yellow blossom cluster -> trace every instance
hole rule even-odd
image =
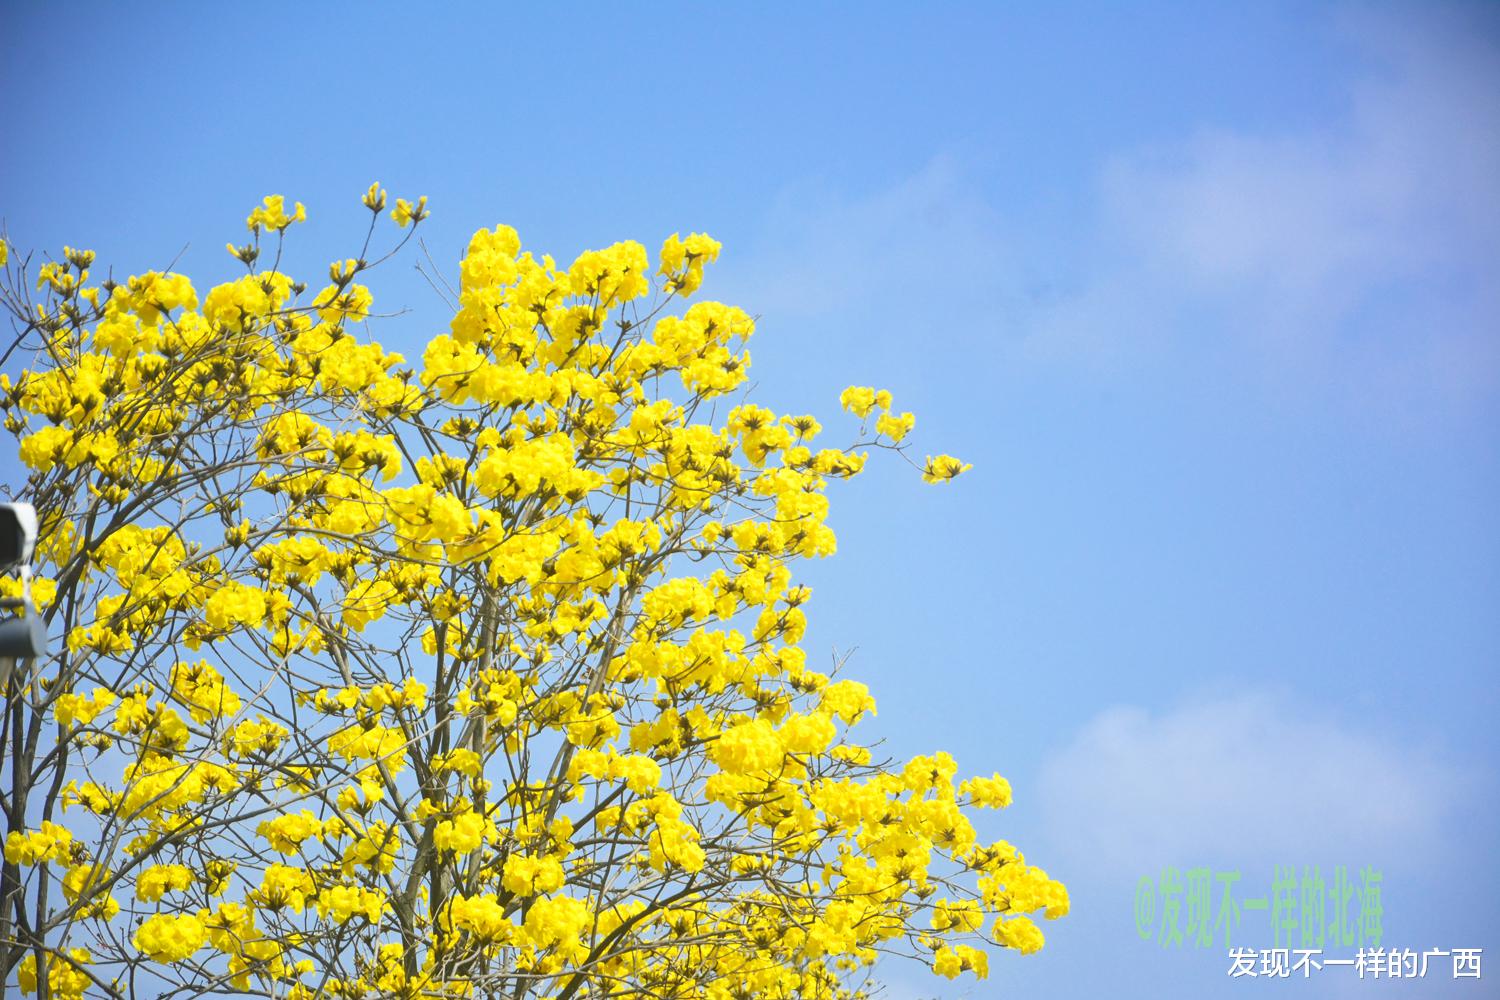
[[[256,992],[292,997],[650,994],[677,997],[854,1000],[879,953],[905,950],[945,977],[988,974],[987,944],[1029,953],[1043,942],[1034,918],[1066,914],[1067,890],[1005,841],[982,842],[972,812],[1011,804],[1011,786],[999,775],[964,779],[946,753],[880,765],[855,730],[877,710],[866,685],[811,666],[803,645],[813,593],[798,577],[800,561],[833,555],[832,500],[877,451],[904,457],[915,420],[885,390],[853,385],[837,401],[859,427],[844,448],[825,444],[822,419],[754,402],[747,345],[757,320],[736,306],[696,299],[723,248],[706,234],[670,235],[655,253],[628,239],[561,262],[528,250],[509,226],[476,231],[458,265],[451,317],[408,358],[368,338],[379,316],[368,274],[429,218],[426,198],[393,198],[376,183],[360,199],[391,251],[341,256],[311,285],[280,269],[305,207],[273,194],[249,213],[250,244],[228,247],[241,272],[210,285],[160,271],[99,283],[91,252],[71,249],[25,278],[28,367],[0,374],[0,409],[43,523],[32,587],[59,650],[18,680],[11,707],[34,745],[12,794],[24,813],[3,847],[19,883],[52,996],[102,995],[128,972],[135,989]],[[912,465],[928,482],[949,482],[969,465],[943,455]],[[15,960],[21,989],[39,988],[36,959]]]
[[[159,962],[173,964],[189,957],[203,946],[208,936],[208,931],[200,917],[192,914],[171,914],[159,913],[146,920],[136,931],[132,938],[133,942],[142,953]]]

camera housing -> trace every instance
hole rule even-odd
[[[9,573],[18,571],[22,582],[22,596],[0,599],[0,607],[9,612],[19,612],[0,619],[0,658],[12,660],[45,656],[47,652],[47,634],[41,615],[30,600],[30,562],[35,549],[38,530],[38,520],[34,506],[28,503],[0,503],[0,572]]]

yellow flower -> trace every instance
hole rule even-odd
[[[897,416],[889,413],[885,413],[878,417],[876,424],[877,434],[886,436],[896,443],[901,442],[912,429],[915,423],[915,416],[908,411]]]
[[[941,483],[950,481],[962,473],[972,468],[971,464],[964,463],[960,460],[948,455],[941,455],[934,457],[928,456],[922,474],[924,481],[931,483]]]
[[[265,196],[262,205],[255,208],[247,219],[247,228],[253,232],[262,228],[278,232],[283,231],[293,223],[305,221],[306,211],[302,203],[296,201],[292,214],[286,213],[284,198],[280,195]]]
[[[397,593],[393,585],[387,580],[363,581],[349,592],[345,600],[343,611],[343,621],[356,632],[362,631],[371,622],[384,616],[389,605],[396,601]]]
[[[452,854],[467,854],[477,850],[488,832],[484,818],[477,813],[470,811],[439,822],[434,829],[433,840],[434,846],[441,852]]]
[[[447,921],[455,928],[467,931],[484,941],[507,943],[515,937],[520,929],[506,918],[504,906],[500,904],[494,895],[483,895],[467,897],[459,895],[453,899],[447,910]]]
[[[981,951],[970,946],[959,945],[954,947],[942,947],[934,956],[933,968],[936,973],[950,979],[955,978],[963,972],[972,971],[977,979],[985,979],[988,973],[987,956]]]
[[[410,223],[420,222],[427,217],[429,213],[425,209],[427,198],[421,195],[415,205],[406,200],[398,198],[396,205],[391,214],[393,219],[399,227],[403,228]]]
[[[533,858],[522,855],[513,855],[505,861],[502,882],[503,888],[517,896],[533,896],[538,894],[554,892],[563,886],[565,879],[561,863],[554,857]]]
[[[74,692],[60,696],[54,706],[54,717],[58,724],[65,727],[73,724],[86,725],[115,702],[116,696],[106,688],[96,687],[89,698]]]
[[[377,182],[372,183],[362,199],[362,203],[374,213],[378,213],[384,209],[386,202],[386,193]]]
[[[59,1000],[81,1000],[86,989],[92,984],[92,980],[81,968],[91,960],[91,953],[85,948],[70,948],[65,956],[50,954],[46,956],[47,980],[50,996]],[[20,962],[17,971],[19,989],[24,995],[37,993],[38,982],[36,956],[28,955]]]
[[[4,848],[4,857],[9,863],[21,865],[33,865],[47,861],[60,862],[68,859],[74,835],[65,828],[49,821],[43,821],[38,829],[29,833],[11,832],[7,836]]]
[[[297,913],[303,912],[307,898],[315,892],[313,880],[304,869],[273,863],[266,868],[261,885],[250,896],[259,905],[272,910],[288,907]]]
[[[284,855],[293,855],[300,852],[304,841],[321,836],[324,824],[309,810],[304,810],[299,813],[282,815],[270,820],[263,821],[257,828],[256,833],[267,840],[275,850]]]
[[[340,885],[325,889],[317,896],[316,905],[319,915],[325,917],[332,916],[335,922],[341,924],[356,915],[363,915],[371,924],[378,923],[387,906],[385,894],[377,890],[366,889],[362,887]]]
[[[317,309],[320,318],[326,322],[350,321],[357,322],[363,320],[368,316],[373,299],[372,295],[366,285],[354,284],[345,288],[335,285],[326,286],[315,298],[313,304]]]
[[[778,766],[786,752],[771,724],[763,719],[756,719],[725,730],[709,753],[712,758],[724,771],[734,774],[744,774]]]
[[[153,866],[142,872],[137,878],[136,897],[143,902],[158,902],[167,891],[186,891],[193,882],[193,871],[184,865],[170,864]]]
[[[189,957],[202,947],[207,938],[207,930],[198,916],[183,914],[156,914],[145,921],[136,931],[132,940],[139,951],[156,961],[164,963],[174,963]]]
[[[968,795],[976,806],[988,808],[1004,808],[1010,806],[1012,799],[1012,791],[1009,782],[998,773],[989,778],[975,777],[962,782],[959,787],[960,794]]]
[[[876,405],[877,391],[871,387],[861,386],[849,386],[840,394],[839,401],[842,408],[862,418],[866,418]]]
[[[227,686],[219,672],[204,659],[195,664],[180,662],[173,667],[170,680],[174,699],[189,709],[192,718],[199,723],[237,713],[242,705],[239,696]],[[221,604],[222,620],[242,620],[250,624],[250,613],[239,610],[225,610]],[[259,624],[259,616],[255,616],[254,624]]]
[[[1020,951],[1023,955],[1033,953],[1041,949],[1044,943],[1044,934],[1029,917],[1022,915],[996,920],[992,935],[998,944]]]
[[[846,723],[852,724],[864,713],[876,714],[876,704],[866,684],[851,680],[843,680],[828,685],[821,693],[819,707],[839,717]]]
[[[702,233],[693,233],[684,241],[675,232],[663,244],[660,257],[660,273],[667,278],[667,290],[686,297],[696,291],[701,284],[704,263],[716,261],[722,248],[719,242]]]
[[[236,724],[224,737],[224,752],[231,757],[246,757],[257,754],[267,758],[279,748],[288,734],[288,729],[261,716],[254,720],[245,719]]]
[[[69,452],[74,440],[73,432],[63,427],[49,425],[22,439],[20,447],[20,457],[23,463],[35,470],[44,472],[49,470],[64,458]]]
[[[239,626],[258,627],[263,624],[267,608],[266,594],[259,588],[232,580],[218,588],[204,605],[204,616],[209,625],[216,629],[229,629]]]

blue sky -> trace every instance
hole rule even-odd
[[[726,246],[703,291],[759,314],[754,367],[769,404],[832,415],[844,384],[880,384],[918,414],[917,448],[963,455],[976,468],[942,492],[891,466],[838,492],[839,556],[813,569],[812,652],[855,651],[849,673],[871,683],[882,705],[872,730],[900,754],[949,747],[968,770],[1008,774],[1018,802],[992,826],[1073,887],[1075,909],[1039,957],[1000,961],[977,988],[889,969],[894,995],[1236,996],[1268,986],[1227,981],[1221,950],[1168,952],[1135,936],[1130,910],[1135,882],[1166,864],[1237,869],[1264,892],[1273,863],[1383,869],[1386,943],[1420,949],[1497,944],[1496,844],[1500,612],[1500,9],[1478,5],[1151,4],[574,7],[569,11],[375,5],[0,9],[0,217],[18,247],[91,246],[121,274],[178,263],[202,282],[234,275],[222,247],[260,196],[277,191],[309,205],[292,263],[314,276],[362,234],[358,194],[375,178],[397,195],[431,197],[431,253],[451,265],[474,228],[507,222],[534,248],[567,259],[583,248],[701,229]],[[442,303],[405,264],[377,276],[378,302],[409,311],[376,324],[376,337],[411,351],[445,326]],[[1485,984],[1427,980],[1420,995],[1482,996]],[[1370,989],[1325,971],[1304,996]],[[1268,947],[1270,933],[1247,917],[1242,943]]]

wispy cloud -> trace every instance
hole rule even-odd
[[[1165,865],[1347,862],[1352,865],[1418,857],[1453,841],[1446,824],[1476,780],[1434,752],[1413,746],[1410,734],[1368,731],[1327,713],[1299,706],[1290,699],[1257,693],[1218,698],[1156,713],[1134,706],[1115,706],[1094,717],[1046,766],[1041,782],[1051,839],[1071,867],[1091,876],[1133,879]]]
[[[1091,203],[1080,219],[1051,220],[1077,234],[1066,263],[1047,261],[1057,239],[1032,212],[1018,213],[989,195],[979,167],[959,156],[938,156],[916,174],[863,197],[812,184],[787,191],[764,225],[763,252],[732,272],[734,291],[768,314],[820,317],[981,341],[997,354],[1129,371],[1140,361],[1169,364],[1207,349],[1224,353],[1233,367],[1276,386],[1388,410],[1464,407],[1500,392],[1500,157],[1500,49],[1495,38],[1426,6],[1347,16],[1341,21],[1365,68],[1345,82],[1343,110],[1315,125],[1250,129],[1210,126],[1157,145],[1118,150],[1098,165]]]
[[[1393,15],[1349,17],[1345,27],[1373,67],[1349,85],[1347,111],[1319,128],[1260,132],[1208,128],[1180,141],[1117,153],[1103,169],[1095,271],[1076,296],[1039,312],[1030,347],[1046,353],[1135,350],[1142,339],[1231,336],[1282,376],[1299,373],[1390,405],[1415,397],[1486,395],[1500,384],[1500,124],[1500,51],[1493,38],[1472,33],[1424,6],[1396,22]]]

